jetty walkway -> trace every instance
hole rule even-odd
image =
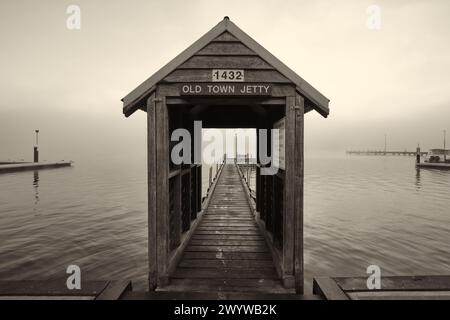
[[[204,216],[195,231],[186,248],[179,264],[170,279],[170,284],[163,290],[174,291],[197,292],[219,291],[228,292],[257,292],[286,293],[278,276],[267,244],[258,227],[252,214],[238,170],[235,164],[225,164],[219,177]]]

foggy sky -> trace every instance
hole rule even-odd
[[[306,115],[306,154],[343,153],[347,148],[362,149],[382,149],[386,132],[389,149],[414,149],[419,142],[424,149],[442,146],[442,129],[448,128],[450,137],[450,18],[450,1],[445,1],[250,1],[146,1],[95,1],[91,0],[61,1],[5,1],[0,1],[0,71],[0,159],[31,159],[34,140],[34,129],[40,129],[40,146],[43,159],[53,160],[127,156],[131,157],[146,156],[146,116],[140,110],[127,119],[122,115],[122,104],[120,99],[214,26],[226,15],[242,29],[331,100],[329,116],[326,120],[314,111]],[[81,6],[81,30],[70,31],[66,27],[66,9],[71,3]],[[366,27],[367,7],[372,4],[379,5],[382,13],[381,30],[371,30]]]

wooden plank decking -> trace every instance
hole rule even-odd
[[[270,251],[255,221],[246,198],[237,168],[234,164],[226,164],[223,169],[202,220],[192,236],[178,265],[170,280],[170,285],[161,289],[165,291],[206,292],[251,292],[286,293],[276,272]]]
[[[439,276],[390,276],[381,278],[381,288],[372,290],[367,287],[367,277],[338,277],[332,278],[328,277],[314,278],[313,289],[314,294],[316,294],[327,300],[450,300],[450,276],[445,275]]]
[[[68,290],[66,283],[66,279],[61,279],[57,280],[4,280],[0,280],[0,300],[120,300],[125,293],[131,294],[132,286],[131,282],[127,280],[109,281],[104,280],[90,281],[81,281],[81,289]]]

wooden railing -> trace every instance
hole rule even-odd
[[[247,155],[241,163],[236,162],[237,167],[242,180],[246,186],[249,194],[255,205],[255,211],[259,220],[261,221],[265,231],[269,233],[272,244],[276,249],[281,250],[283,246],[283,235],[284,189],[285,174],[284,170],[280,170],[274,175],[261,175],[261,165],[251,162]]]
[[[248,154],[246,154],[244,158],[240,161],[236,161],[236,164],[239,170],[239,172],[249,191],[253,200],[256,201],[256,172],[257,164],[253,161],[250,159]]]
[[[225,154],[221,162],[210,166],[208,172],[208,185],[206,195],[202,198],[202,202],[211,195],[211,188],[218,178],[220,172],[226,162],[226,154]],[[215,172],[213,174],[213,168],[215,168]]]
[[[225,156],[221,163],[217,163],[209,168],[208,175],[208,183],[206,196],[202,197],[202,165],[190,165],[172,166],[169,177],[169,250],[172,251],[178,248],[184,240],[186,233],[192,228],[193,222],[197,219],[198,213],[202,211],[202,206],[211,193],[213,184],[215,183],[224,164]]]

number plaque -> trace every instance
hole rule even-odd
[[[212,82],[244,82],[244,70],[238,69],[213,69],[212,72]]]

